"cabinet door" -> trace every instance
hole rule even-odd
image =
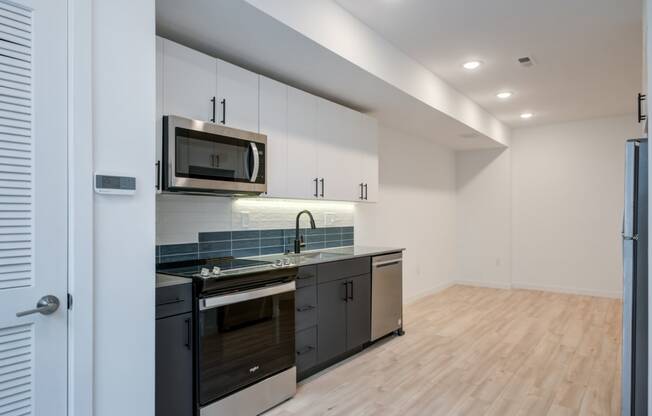
[[[266,166],[267,196],[278,197],[286,197],[287,183],[287,136],[288,132],[287,123],[287,86],[265,77],[260,76],[260,133],[267,135],[267,162]]]
[[[379,186],[378,131],[377,121],[373,118],[365,115],[360,115],[359,122],[359,141],[360,155],[359,164],[361,168],[361,179],[362,183],[366,184],[366,189],[364,189],[365,202],[377,202],[378,198]]]
[[[217,59],[217,88],[218,94],[217,113],[216,117],[218,122],[227,126],[253,132],[258,132],[259,128],[259,75],[224,61]]]
[[[347,303],[347,343],[346,348],[349,350],[360,346],[369,341],[371,337],[371,279],[370,275],[363,275],[348,280],[350,285],[349,292],[349,300]]]
[[[316,125],[317,98],[296,88],[288,87],[288,125],[287,148],[287,187],[286,196],[292,198],[314,199],[316,191],[317,167],[317,144],[315,139]]]
[[[156,320],[155,366],[155,394],[156,416],[176,416],[193,414],[193,373],[192,350],[192,313],[183,314]]]
[[[356,201],[355,175],[358,170],[356,155],[353,139],[354,122],[356,113],[352,110],[323,99],[318,99],[317,113],[318,167],[318,176],[324,180],[323,187],[320,182],[320,197],[330,200]]]
[[[216,80],[217,63],[216,59],[209,56],[170,41],[164,39],[163,50],[163,115],[175,115],[209,122],[213,116],[211,99],[216,95]]]
[[[346,341],[347,330],[346,327],[346,308],[347,280],[340,280],[318,285],[318,362],[322,363],[335,357],[345,352],[347,348]]]
[[[164,55],[164,39],[156,36],[156,134],[155,138],[156,148],[156,161],[159,165],[157,172],[156,184],[158,185],[157,192],[162,191],[160,186],[162,179],[162,169],[160,165],[162,162],[162,127],[163,105],[163,89],[164,82],[163,77]]]

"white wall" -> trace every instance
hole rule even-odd
[[[136,177],[138,190],[135,196],[94,195],[94,416],[137,415],[154,415],[154,311],[155,199],[154,195],[155,113],[155,17],[154,0],[94,0],[93,5],[92,32],[93,64],[93,120],[94,168],[98,171],[113,172]]]
[[[610,296],[621,296],[622,280],[621,236],[624,183],[624,139],[639,137],[640,131],[633,116],[585,121],[515,130],[512,142],[512,184],[513,212],[512,235],[513,258],[512,279],[514,286]]]
[[[506,149],[498,149],[456,152],[456,190],[457,232],[456,255],[457,262],[454,280],[458,282],[482,286],[508,288],[511,282],[511,150]]]
[[[356,244],[377,246],[402,247],[408,249],[404,254],[404,300],[409,301],[437,290],[450,284],[455,262],[455,152],[427,141],[381,126],[379,130],[380,182],[379,201],[375,204],[358,204],[356,208],[355,229]]]

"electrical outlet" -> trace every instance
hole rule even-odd
[[[336,215],[333,213],[328,212],[324,213],[324,225],[327,226],[333,225],[335,223]]]
[[[248,228],[250,224],[250,219],[249,212],[244,211],[246,212],[241,212],[241,226],[244,228]]]

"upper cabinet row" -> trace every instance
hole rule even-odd
[[[258,132],[267,135],[267,197],[376,202],[378,193],[378,169],[377,124],[376,120],[355,111],[254,73],[162,38],[157,38],[157,116],[159,125],[162,115],[175,115],[222,124],[239,129]],[[162,135],[159,127],[159,142]]]

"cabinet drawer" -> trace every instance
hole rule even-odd
[[[296,278],[296,282],[297,288],[301,288],[307,286],[316,284],[317,266],[304,266],[299,268],[298,273]]]
[[[296,333],[296,366],[299,374],[309,369],[317,364],[317,331],[315,326]]]
[[[155,309],[156,319],[162,318],[192,311],[192,284],[182,284],[171,286],[161,287],[156,289],[156,311]]]
[[[371,262],[370,257],[363,257],[361,258],[331,262],[318,265],[318,283],[323,283],[344,278],[367,274],[369,274],[371,269]]]
[[[295,301],[296,308],[295,321],[295,326],[297,331],[316,325],[317,321],[317,300],[316,285],[308,286],[297,289]]]

